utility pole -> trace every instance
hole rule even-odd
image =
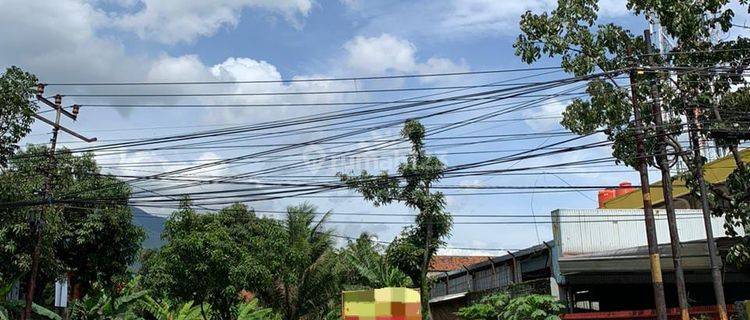
[[[673,201],[672,184],[669,161],[667,155],[667,131],[664,127],[658,87],[655,79],[652,79],[651,88],[652,101],[651,106],[652,114],[656,130],[658,150],[656,163],[661,172],[662,189],[669,230],[672,255],[680,312],[681,320],[689,320],[687,295],[684,277],[684,273],[681,262],[681,245],[677,226],[676,215]],[[649,30],[644,30],[644,38],[647,45],[651,48],[652,44]]]
[[[651,270],[651,274],[657,320],[667,320],[667,315],[663,281],[660,262],[660,257],[656,232],[655,222],[651,200],[648,172],[644,142],[644,134],[640,106],[638,102],[636,74],[635,69],[631,69],[629,74],[631,91],[631,102],[633,109],[636,140],[637,160],[637,168],[639,172],[644,213],[645,227],[646,231],[650,264]]]
[[[32,115],[37,119],[47,124],[52,126],[52,136],[50,142],[50,146],[47,165],[45,169],[45,183],[43,187],[42,194],[44,198],[48,203],[43,210],[40,210],[39,215],[32,220],[32,228],[35,240],[31,264],[31,272],[27,283],[25,307],[21,319],[24,320],[31,318],[32,307],[41,251],[44,222],[44,211],[53,211],[52,194],[54,187],[54,179],[53,174],[56,168],[55,157],[56,147],[58,134],[61,130],[69,134],[86,142],[94,142],[97,138],[87,138],[75,132],[60,125],[61,116],[64,115],[75,121],[79,112],[80,107],[77,105],[72,105],[72,112],[65,111],[62,106],[62,96],[57,94],[54,98],[54,103],[43,97],[44,89],[44,84],[39,84],[37,90],[36,99],[46,105],[52,108],[56,111],[55,120],[51,121],[37,114]]]
[[[693,153],[694,169],[693,176],[696,180],[699,186],[701,206],[707,239],[707,243],[713,286],[717,309],[719,313],[719,320],[728,320],[721,272],[719,264],[720,260],[715,240],[713,234],[713,228],[711,222],[711,214],[707,194],[708,190],[703,175],[703,159],[701,153],[701,146],[698,134],[700,127],[698,116],[699,109],[695,107],[691,110],[686,110],[687,117],[690,124],[689,136]]]

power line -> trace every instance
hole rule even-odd
[[[301,78],[278,80],[240,80],[218,81],[201,81],[161,82],[69,82],[45,83],[46,86],[124,86],[147,85],[194,85],[227,84],[248,84],[273,83],[321,82],[338,81],[369,80],[412,78],[437,77],[450,76],[471,75],[526,72],[546,70],[561,70],[561,67],[530,67],[528,68],[488,70],[457,72],[413,74],[378,76],[369,76],[325,78]]]

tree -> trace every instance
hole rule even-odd
[[[158,295],[184,301],[192,301],[201,306],[207,303],[213,308],[212,317],[216,319],[233,319],[236,305],[241,301],[239,293],[243,289],[250,289],[270,285],[270,268],[274,267],[273,260],[259,260],[249,251],[262,252],[271,249],[252,247],[253,243],[265,235],[257,231],[259,225],[274,227],[272,222],[256,217],[254,213],[242,205],[235,205],[225,208],[214,214],[199,214],[190,206],[190,202],[186,200],[181,203],[180,209],[173,213],[166,225],[162,236],[167,242],[160,250],[152,254],[145,262],[141,272],[144,277],[144,285]]]
[[[145,285],[160,297],[211,305],[213,319],[234,319],[238,311],[237,306],[241,299],[240,291],[245,290],[254,294],[263,304],[271,307],[286,319],[321,318],[336,305],[340,289],[341,270],[330,235],[323,228],[324,217],[316,222],[314,206],[305,205],[289,207],[286,219],[282,221],[258,217],[244,205],[236,204],[210,214],[198,214],[190,205],[189,201],[183,201],[179,210],[173,213],[168,221],[162,236],[167,242],[159,251],[152,252],[145,262],[142,271]]]
[[[399,165],[396,176],[390,176],[386,171],[374,176],[366,171],[357,176],[339,173],[340,178],[347,186],[360,192],[364,198],[377,206],[398,202],[418,211],[414,226],[407,227],[388,249],[389,260],[406,274],[420,290],[424,318],[430,318],[429,301],[430,284],[427,275],[430,260],[440,246],[444,244],[443,239],[449,235],[452,224],[451,216],[445,210],[445,198],[441,192],[431,192],[429,187],[443,176],[444,165],[437,157],[428,155],[424,149],[425,128],[417,120],[407,120],[401,133],[411,144],[411,152],[406,161]]]
[[[66,204],[52,205],[52,209],[45,212],[46,231],[42,240],[42,249],[39,283],[48,284],[70,272],[73,288],[82,289],[78,292],[85,295],[85,289],[95,281],[112,284],[113,280],[126,273],[128,266],[134,262],[144,235],[143,231],[132,223],[132,213],[126,204],[131,192],[128,185],[114,178],[101,174],[92,154],[75,155],[64,149],[57,154],[57,164],[53,172],[56,198]],[[40,210],[39,206],[18,205],[0,207],[0,259],[0,281],[6,281],[22,274],[28,275],[34,240],[27,220]],[[38,169],[44,167],[48,159],[46,146],[29,146],[26,150],[10,159],[7,168],[0,176],[0,203],[36,202],[40,199],[38,193],[44,185],[44,173]],[[77,200],[69,201],[73,198],[80,199],[119,199],[106,202]]]
[[[747,123],[747,104],[742,103],[748,94],[746,81],[742,74],[747,69],[750,56],[750,41],[744,38],[712,40],[712,33],[729,31],[734,13],[728,6],[729,0],[695,1],[663,0],[629,0],[626,7],[636,15],[644,15],[649,19],[659,19],[663,32],[677,44],[664,56],[652,54],[652,44],[622,27],[611,23],[597,25],[598,0],[558,0],[557,8],[548,13],[535,14],[527,11],[520,21],[521,33],[514,45],[517,54],[524,62],[533,63],[543,56],[560,57],[562,69],[576,76],[585,76],[604,71],[606,76],[591,80],[586,91],[590,97],[574,99],[566,108],[561,124],[575,133],[586,135],[601,129],[614,144],[613,156],[628,165],[634,166],[636,158],[629,87],[617,79],[617,75],[625,73],[642,66],[647,71],[637,77],[634,93],[641,104],[646,138],[647,154],[654,154],[657,133],[649,102],[659,100],[664,113],[673,116],[664,124],[670,144],[690,167],[693,163],[676,138],[687,128],[680,116],[690,119],[695,113],[703,124],[700,134],[730,148],[738,167],[735,180],[750,178],[743,168],[744,164],[739,157],[737,149],[738,140],[720,139],[716,136],[730,125]],[[714,201],[712,206],[717,214],[727,214],[727,228],[730,234],[737,225],[747,227],[748,208],[741,205],[745,190],[733,190],[726,194],[717,188],[712,188],[713,195],[720,201]],[[690,183],[692,191],[698,194],[697,185]],[[730,209],[721,209],[726,205],[730,205]],[[748,1],[740,1],[743,6]]]
[[[26,72],[17,67],[13,66],[5,71],[0,77],[0,168],[7,166],[9,157],[13,155],[19,148],[17,144],[24,136],[30,132],[30,126],[33,121],[33,115],[39,107],[29,99],[36,93],[37,78],[32,74]]]
[[[389,262],[382,246],[374,242],[369,234],[364,233],[354,241],[350,241],[347,246],[341,253],[345,258],[346,267],[350,270],[346,284],[353,286],[362,286],[368,288],[401,287],[407,287],[411,285],[411,280],[400,270]]]
[[[270,305],[281,314],[285,320],[310,319],[321,319],[339,304],[338,298],[340,293],[342,273],[329,231],[324,230],[324,223],[328,215],[316,219],[315,207],[308,204],[288,207],[286,219],[282,223],[282,228],[275,230],[270,235],[284,248],[274,252],[279,262],[277,268],[272,272],[273,284],[257,290],[256,293],[259,299]]]

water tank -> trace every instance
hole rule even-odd
[[[624,181],[619,184],[619,188],[617,189],[616,190],[616,196],[621,196],[631,192],[635,190],[636,189],[632,187],[632,184],[628,181]]]
[[[603,208],[604,207],[604,203],[611,199],[615,198],[617,194],[615,193],[618,191],[611,189],[603,189],[598,192],[598,198],[599,208]]]

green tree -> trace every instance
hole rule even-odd
[[[400,270],[389,262],[384,252],[385,248],[372,240],[372,236],[364,232],[360,237],[353,241],[350,241],[341,253],[345,258],[346,267],[349,269],[349,276],[345,283],[355,287],[360,286],[368,288],[401,287],[406,287],[411,286],[411,280]]]
[[[212,308],[212,317],[216,319],[233,319],[236,306],[241,300],[239,293],[243,289],[250,289],[270,285],[270,268],[274,267],[273,260],[256,260],[257,256],[251,254],[250,250],[257,252],[277,252],[267,247],[261,248],[253,246],[258,237],[265,237],[263,233],[257,232],[260,225],[273,227],[273,223],[265,219],[256,218],[254,212],[241,205],[235,205],[225,208],[214,214],[199,214],[190,205],[189,201],[183,201],[179,210],[173,213],[166,225],[162,236],[167,242],[160,250],[152,254],[145,262],[141,272],[144,276],[144,285],[152,290],[158,295],[184,301],[192,301],[201,306],[208,303]]]
[[[39,107],[30,100],[36,92],[37,78],[32,74],[28,73],[17,67],[13,66],[5,71],[0,77],[0,168],[5,167],[9,159],[18,149],[18,143],[24,136],[30,132],[30,126],[33,121],[33,115]]]
[[[38,284],[50,284],[70,271],[72,275],[71,285],[83,294],[94,281],[110,284],[117,278],[125,274],[129,265],[134,262],[144,235],[143,231],[132,223],[132,214],[126,203],[131,193],[128,185],[112,177],[101,174],[91,154],[75,155],[64,149],[58,153],[54,171],[55,195],[63,203],[52,205],[50,210],[45,210],[45,232],[43,237],[40,270]],[[33,246],[33,236],[28,222],[31,217],[40,210],[41,206],[10,205],[0,207],[0,262],[0,281],[6,281],[20,274],[28,274]],[[7,169],[0,175],[0,203],[39,202],[39,192],[44,186],[44,173],[38,168],[44,168],[48,159],[45,155],[48,149],[44,146],[30,146],[9,160]],[[107,202],[72,200],[73,198],[104,199],[119,199]]]
[[[269,236],[282,245],[283,249],[274,252],[278,261],[277,268],[273,270],[273,284],[262,288],[258,288],[256,292],[259,299],[273,307],[287,320],[308,319],[318,319],[322,318],[338,305],[341,286],[342,273],[330,234],[323,226],[328,214],[316,219],[315,207],[308,204],[301,205],[288,207],[286,219],[282,223],[281,229],[274,230]],[[258,250],[268,250],[263,247]]]
[[[748,180],[750,176],[738,155],[737,146],[740,140],[719,138],[727,126],[746,128],[748,91],[743,73],[747,69],[750,56],[750,41],[744,37],[712,39],[711,35],[716,32],[727,32],[733,24],[734,13],[726,0],[696,1],[664,0],[629,0],[626,5],[633,14],[645,16],[649,19],[658,18],[665,34],[678,44],[664,55],[653,54],[652,44],[621,26],[612,23],[598,24],[598,0],[558,0],[557,8],[548,13],[524,13],[520,23],[521,33],[514,45],[517,54],[524,62],[533,63],[544,57],[560,57],[562,69],[576,76],[586,76],[605,71],[606,76],[593,79],[588,84],[588,97],[573,99],[566,108],[561,125],[576,133],[586,135],[601,129],[614,144],[613,156],[628,165],[634,166],[636,156],[632,121],[631,88],[616,77],[639,68],[646,71],[635,75],[635,98],[639,100],[645,128],[647,153],[654,154],[656,130],[650,102],[659,100],[664,113],[672,116],[664,123],[671,146],[681,154],[685,163],[694,170],[693,162],[676,139],[686,127],[681,116],[691,119],[696,110],[703,125],[701,132],[707,139],[716,139],[718,144],[729,147],[738,167],[730,180]],[[747,227],[748,207],[741,205],[747,194],[747,189],[734,189],[725,194],[718,188],[712,188],[714,199],[712,206],[717,214],[725,214],[727,230],[732,233],[735,227]],[[692,182],[689,187],[697,194],[697,186]],[[744,7],[748,1],[740,1]]]
[[[340,178],[347,186],[360,192],[364,198],[377,206],[387,205],[393,202],[400,202],[413,209],[417,210],[416,225],[405,228],[400,235],[388,249],[389,260],[406,274],[420,290],[424,318],[429,318],[429,300],[430,284],[427,274],[430,260],[440,246],[444,245],[444,238],[449,235],[452,225],[451,216],[445,210],[445,198],[441,192],[431,192],[429,187],[443,176],[444,164],[436,157],[427,154],[424,148],[425,127],[415,120],[407,120],[401,133],[411,144],[411,152],[406,161],[399,165],[396,176],[391,176],[386,172],[374,175],[364,171],[357,176],[339,173]]]

